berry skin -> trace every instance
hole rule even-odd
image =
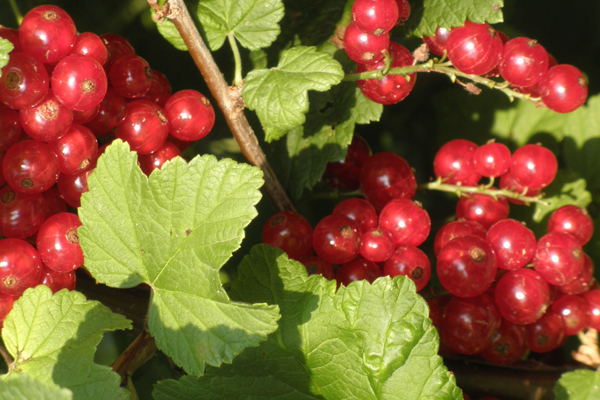
[[[385,105],[389,105],[397,103],[407,97],[415,85],[417,74],[413,73],[408,76],[408,78],[401,75],[386,75],[381,79],[370,79],[357,81],[357,84],[363,94],[369,99],[377,103]],[[413,57],[409,50],[399,44],[392,42],[390,45],[389,51],[393,58],[390,68],[396,68],[413,65]],[[357,64],[356,73],[383,69],[386,63],[382,60],[373,64]]]
[[[152,69],[152,81],[151,86],[149,90],[141,99],[149,100],[154,102],[161,107],[164,108],[166,103],[172,95],[172,88],[170,83],[166,76],[158,71]]]
[[[529,189],[541,189],[546,187],[555,179],[558,168],[558,163],[555,155],[548,149],[540,145],[529,144],[521,147],[513,153],[511,165],[509,173],[518,184]]]
[[[91,32],[84,32],[78,35],[72,50],[71,54],[78,54],[90,57],[97,61],[100,65],[104,65],[108,57],[108,53],[103,41],[99,36]]]
[[[396,24],[397,25],[402,25],[407,21],[409,17],[411,12],[411,8],[410,3],[406,0],[396,0],[396,1],[398,8],[398,18]]]
[[[41,194],[25,194],[14,191],[10,186],[6,186],[0,190],[0,234],[5,237],[10,238],[17,238],[24,239],[36,233],[43,222],[45,218],[45,204],[44,199]]]
[[[182,154],[177,146],[167,141],[160,149],[153,153],[148,155],[139,155],[138,160],[140,167],[145,174],[149,176],[153,170],[160,169],[168,161],[178,156],[182,158]]]
[[[19,296],[27,289],[38,285],[41,281],[43,272],[42,265],[39,254],[33,246],[26,242],[20,239],[9,238],[0,240],[0,292],[14,296]]]
[[[35,140],[46,142],[56,140],[65,135],[72,124],[73,120],[73,111],[66,107],[54,95],[51,87],[44,98],[36,106],[19,110],[19,116],[22,127],[29,137]]]
[[[473,186],[477,184],[482,176],[475,170],[474,161],[474,156],[478,146],[474,143],[470,141],[462,139],[454,139],[443,145],[438,151],[435,156],[433,165],[435,176],[442,179],[444,183],[451,184],[459,184],[465,186]]]
[[[50,147],[56,154],[61,174],[74,174],[82,171],[89,167],[97,157],[98,147],[97,139],[89,129],[80,125],[72,125],[65,135],[59,139],[48,143]]]
[[[362,242],[360,252],[361,256],[370,261],[375,262],[383,262],[389,259],[394,252],[395,248],[393,237],[391,233],[377,229],[369,230],[362,234],[361,239]]]
[[[588,90],[587,82],[580,70],[573,66],[564,64],[560,64],[550,68],[543,77],[539,83],[539,92],[543,103],[550,109],[559,113],[567,113],[575,110],[585,103],[587,98]]]
[[[479,295],[486,291],[491,285],[495,277],[497,269],[496,262],[496,258],[492,249],[486,241],[476,236],[467,235],[456,238],[448,242],[441,250],[437,257],[436,269],[440,282],[444,288],[454,295],[460,297],[474,297]]]
[[[390,232],[392,235],[396,246],[405,245],[418,246],[424,242],[430,233],[431,225],[431,221],[427,211],[418,204],[408,199],[396,199],[389,202],[383,209],[379,217],[379,225],[380,229]]]
[[[359,254],[361,243],[361,234],[355,222],[347,217],[340,215],[329,215],[321,220],[315,228],[313,235],[313,248],[318,257],[331,264],[343,264],[352,260]]]
[[[446,49],[449,60],[452,62],[453,66],[462,72],[475,75],[482,75],[492,70],[500,61],[502,54],[503,46],[502,41],[493,28],[487,24],[465,23],[464,26],[452,29],[446,43]]]
[[[361,280],[365,280],[371,283],[383,275],[381,269],[376,264],[361,257],[357,257],[357,258],[342,265],[338,270],[335,278],[339,285],[347,286],[352,282]]]
[[[362,164],[373,154],[367,142],[356,133],[353,137],[344,160],[328,163],[325,171],[324,178],[330,187],[341,190],[346,191],[356,190],[360,188],[359,174]]]
[[[194,90],[182,90],[171,96],[165,105],[164,112],[168,122],[169,133],[180,140],[189,141],[195,141],[204,138],[211,130],[214,125],[215,119],[215,112],[210,102],[204,95]]]
[[[556,210],[552,213],[548,222],[548,232],[566,232],[571,234],[577,238],[582,246],[589,242],[593,234],[594,228],[593,222],[586,209],[573,205],[565,205]]]
[[[57,272],[65,273],[75,270],[83,265],[84,260],[83,253],[79,244],[79,238],[77,232],[78,227],[82,225],[77,215],[70,213],[60,213],[50,217],[43,223],[38,232],[36,240],[36,246],[44,265],[48,268]]]
[[[588,327],[590,319],[588,312],[588,304],[583,297],[576,295],[563,295],[554,302],[550,309],[561,316],[565,324],[564,333],[568,336],[575,335],[582,330]]]
[[[549,283],[553,285],[560,286],[571,282],[576,279],[583,269],[584,256],[581,246],[575,237],[565,232],[553,232],[545,235],[539,239],[533,261],[534,269]]]
[[[366,199],[374,206],[376,210],[381,210],[390,201],[394,199],[403,198],[411,199],[415,196],[417,187],[416,179],[409,165],[403,157],[390,152],[383,152],[372,155],[364,162],[359,174],[361,189]]]
[[[505,219],[497,222],[490,227],[486,235],[486,240],[492,247],[496,256],[498,268],[506,270],[514,270],[524,266],[530,262],[534,255],[536,247],[536,238],[533,232],[524,225],[517,221],[512,219]]]
[[[0,332],[2,329],[4,320],[10,311],[12,310],[14,301],[18,299],[18,297],[7,294],[0,292]]]
[[[298,260],[306,255],[311,250],[313,231],[311,225],[303,216],[294,212],[287,211],[283,211],[273,215],[264,225],[262,233],[262,242],[278,248],[287,253],[290,258]]]
[[[396,0],[355,0],[352,6],[352,18],[355,24],[363,31],[376,36],[389,32],[396,24],[399,16],[398,11],[398,5]]]
[[[0,152],[6,152],[13,145],[18,142],[21,135],[21,127],[20,123],[19,112],[10,108],[0,102]]]
[[[453,221],[446,224],[441,227],[436,234],[434,241],[434,254],[437,256],[444,245],[451,240],[458,237],[468,235],[473,235],[485,239],[486,235],[486,230],[482,225],[475,221],[471,221],[462,219],[464,220]]]
[[[500,198],[495,199],[488,195],[480,193],[474,193],[460,197],[458,200],[455,213],[457,218],[479,222],[485,229],[489,229],[493,224],[503,219],[508,218],[509,212],[509,206],[508,201],[504,198]]]
[[[51,81],[51,86],[56,97],[68,108],[78,111],[85,111],[98,106],[103,99],[107,91],[108,84],[106,75],[100,63],[91,57],[78,54],[74,54],[66,57],[57,64],[52,74]]]
[[[528,341],[528,348],[532,351],[540,353],[548,352],[560,346],[565,338],[564,329],[565,325],[561,316],[552,310],[548,310],[539,320],[531,324],[525,325],[527,331]]]
[[[350,198],[341,202],[333,209],[332,214],[345,216],[354,221],[361,234],[374,229],[378,227],[378,218],[377,213],[373,206],[366,200],[359,198]]]
[[[537,41],[524,37],[519,37],[510,40],[504,44],[502,58],[498,66],[500,74],[506,81],[513,85],[523,87],[534,85],[540,81],[548,69],[549,59],[547,52]]]
[[[434,36],[423,36],[423,40],[424,42],[432,53],[438,56],[443,56],[446,46],[447,40],[451,30],[449,29],[438,27],[435,32]]]
[[[70,291],[75,290],[76,282],[76,275],[74,271],[63,273],[57,272],[46,267],[43,267],[43,277],[40,283],[47,286],[55,293],[63,289],[66,289]]]
[[[314,256],[305,256],[299,260],[306,268],[307,272],[309,276],[319,274],[329,280],[335,280],[335,274],[331,265],[332,264],[327,263],[318,257]]]
[[[582,270],[580,274],[572,281],[564,285],[555,287],[561,292],[570,295],[577,294],[581,294],[589,291],[592,286],[593,282],[594,266],[592,261],[587,254],[583,253],[584,260]]]
[[[31,140],[27,140],[19,142],[11,147],[6,153],[2,166],[2,171],[7,182],[15,191],[28,194],[40,193],[48,189],[56,183],[59,175],[59,166],[57,157],[53,150],[47,143]]]
[[[112,86],[120,95],[126,98],[133,99],[139,98],[145,95],[150,89],[152,82],[152,70],[146,60],[136,55],[126,55],[114,61],[109,73],[109,79]]]
[[[0,79],[0,101],[13,109],[20,109],[34,106],[42,100],[48,92],[49,86],[49,78],[46,70],[41,62],[24,53],[11,53],[8,64],[2,68]]]
[[[527,343],[527,333],[524,326],[515,324],[503,319],[498,330],[494,332],[490,338],[489,342],[480,354],[488,361],[497,364],[510,364],[517,361],[525,354],[528,348]]]
[[[586,301],[588,307],[589,325],[590,328],[600,331],[600,289],[595,289],[587,292],[582,295],[583,299]]]
[[[59,61],[70,53],[72,49],[77,37],[75,24],[67,12],[57,6],[49,5],[43,5],[34,8],[25,15],[19,29],[19,38],[21,46],[24,52],[32,56],[41,62],[51,64]]]
[[[126,110],[127,100],[116,92],[112,87],[109,87],[104,98],[99,105],[99,108],[96,115],[88,122],[84,125],[88,128],[96,135],[101,135],[109,133],[113,129],[125,118]]]
[[[373,64],[384,59],[383,52],[389,48],[390,44],[389,33],[384,33],[378,36],[367,33],[361,30],[354,21],[347,26],[343,40],[346,53],[350,59],[360,64]]]
[[[385,263],[383,273],[388,276],[393,277],[400,275],[409,277],[415,283],[417,292],[424,288],[429,281],[431,274],[431,266],[428,258],[425,253],[416,247],[412,246],[399,246],[394,253]]]
[[[503,317],[509,321],[516,324],[530,324],[536,322],[546,311],[550,302],[550,290],[548,285],[539,273],[533,270],[525,268],[521,268],[510,272],[500,278],[496,285],[494,294],[496,303]]]
[[[107,52],[107,59],[103,66],[108,76],[112,66],[116,60],[124,56],[129,55],[135,55],[135,51],[132,45],[123,37],[117,34],[110,33],[100,35],[100,36],[106,48]]]
[[[485,177],[499,177],[505,174],[509,170],[511,163],[511,153],[506,145],[499,143],[492,142],[481,146],[475,151],[473,159],[473,164],[476,172]]]
[[[120,139],[129,143],[132,151],[136,151],[140,155],[147,155],[159,150],[165,143],[169,133],[166,119],[162,109],[154,103],[147,100],[135,100],[127,103],[125,116],[118,125],[114,135]]]
[[[507,189],[513,192],[531,197],[535,197],[541,192],[542,188],[533,189],[525,187],[518,182],[513,175],[510,170],[508,172],[500,177],[500,181],[499,185],[500,189]],[[521,205],[526,203],[523,201],[511,198],[508,198],[508,201],[514,204],[517,204]]]

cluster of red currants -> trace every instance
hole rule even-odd
[[[510,38],[504,33],[494,29],[489,24],[479,24],[467,21],[463,26],[450,29],[437,28],[434,36],[424,36],[423,39],[431,52],[439,56],[446,55],[454,67],[464,73],[489,77],[502,77],[514,90],[540,98],[549,109],[562,113],[567,113],[575,110],[585,103],[588,91],[587,82],[580,70],[573,66],[565,64],[557,65],[556,60],[535,40],[524,37]]]
[[[108,142],[115,137],[125,140],[139,155],[139,165],[147,175],[177,155],[190,143],[207,135],[214,125],[215,115],[210,102],[201,94],[193,90],[185,90],[172,94],[171,85],[164,75],[151,69],[147,62],[137,55],[127,39],[115,34],[98,35],[88,32],[78,34],[72,18],[58,6],[46,5],[34,8],[26,14],[19,29],[0,28],[0,38],[9,40],[14,46],[0,78],[0,159],[2,166],[0,197],[0,233],[5,239],[0,240],[0,322],[10,310],[13,302],[26,288],[45,283],[55,291],[64,288],[73,289],[75,285],[74,270],[83,265],[83,255],[78,243],[77,227],[81,225],[76,214],[67,212],[67,205],[79,207],[81,194],[87,190],[87,179]],[[107,143],[99,150],[98,139]]]

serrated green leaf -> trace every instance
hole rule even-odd
[[[309,110],[308,91],[311,90],[323,92],[341,81],[344,75],[341,65],[328,53],[319,51],[314,47],[297,46],[283,52],[277,68],[254,70],[247,75],[242,93],[246,104],[250,110],[255,110],[265,131],[265,135],[268,142],[278,139],[288,131],[304,123],[306,119],[305,113]]]
[[[464,21],[468,19],[476,23],[482,23],[486,22],[491,24],[498,23],[503,21],[502,7],[504,6],[504,0],[463,0],[459,1],[447,0],[425,0],[416,4],[412,1],[413,8],[407,24],[406,30],[413,30],[413,34],[420,37],[424,35],[429,36],[433,36],[438,26],[448,28],[464,25]]]
[[[14,46],[13,45],[9,40],[0,38],[0,69],[7,65],[9,60],[9,53],[13,50]],[[2,73],[2,71],[1,70],[0,73],[0,77]]]
[[[565,205],[573,204],[583,208],[588,206],[592,201],[592,197],[590,192],[586,190],[586,181],[571,171],[560,170],[552,183],[544,191],[545,195],[543,199],[547,204],[535,203],[535,210],[533,216],[535,222],[540,223],[555,210]]]
[[[97,301],[87,301],[80,292],[62,290],[53,295],[48,287],[41,285],[37,287],[26,290],[20,299],[15,302],[12,310],[5,319],[2,335],[6,348],[13,357],[14,361],[10,368],[14,372],[25,372],[42,383],[52,383],[71,389],[74,399],[105,399],[109,400],[129,398],[128,393],[120,387],[120,377],[108,367],[92,363],[94,354],[104,332],[122,329],[131,329],[131,323],[122,316],[114,313]]]
[[[73,396],[72,392],[67,389],[63,389],[56,385],[50,382],[42,383],[34,379],[27,374],[23,373],[4,376],[0,379],[0,398],[4,400],[71,400]]]
[[[117,288],[128,288],[144,282],[152,288],[148,322],[150,331],[160,349],[191,374],[203,374],[205,363],[215,366],[230,361],[247,346],[255,346],[277,328],[278,308],[264,304],[240,304],[231,302],[220,283],[219,270],[239,247],[244,235],[244,229],[256,215],[255,207],[261,196],[259,190],[263,183],[261,170],[229,159],[219,161],[213,156],[196,157],[188,163],[177,157],[147,178],[137,165],[137,154],[129,151],[129,146],[119,140],[108,147],[88,181],[89,191],[83,195],[79,215],[83,225],[79,230],[80,243],[86,259],[86,267],[98,281]]]
[[[253,50],[269,46],[277,37],[280,31],[278,23],[283,17],[284,13],[283,3],[279,0],[201,0],[198,4],[198,17],[206,35],[209,46],[213,51],[220,48],[228,34],[233,34],[243,47]]]
[[[163,381],[157,385],[154,394],[156,400],[242,398],[267,399],[273,398],[296,399],[420,399],[455,400],[462,399],[462,393],[438,356],[439,338],[429,318],[426,302],[416,293],[414,284],[406,277],[380,278],[371,285],[365,281],[355,282],[336,291],[336,283],[317,275],[308,277],[305,268],[299,263],[288,259],[283,252],[266,245],[260,245],[255,247],[240,265],[238,279],[231,284],[231,296],[248,301],[261,301],[279,305],[282,315],[278,330],[257,348],[247,349],[232,364],[209,370],[203,378],[188,377],[178,381]]]
[[[188,51],[187,45],[185,43],[179,33],[173,22],[168,19],[169,18],[165,18],[161,21],[156,21],[157,29],[162,36],[177,49],[184,51]],[[151,12],[153,17],[154,17],[156,13],[152,8]]]
[[[581,369],[563,374],[554,387],[554,393],[556,397],[556,400],[596,400],[600,398],[600,368],[595,371]]]

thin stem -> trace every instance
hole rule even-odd
[[[20,26],[23,20],[23,16],[21,13],[17,3],[16,0],[9,0],[10,5],[18,25]]]
[[[456,193],[459,197],[465,194],[476,193],[486,194],[495,198],[510,198],[521,201],[527,204],[536,203],[547,205],[548,203],[542,199],[543,195],[533,196],[535,197],[526,196],[526,191],[523,193],[516,193],[507,189],[492,189],[490,185],[468,186],[462,186],[442,183],[442,179],[436,179],[438,180],[427,183],[418,185],[419,189],[428,190],[435,190]]]
[[[150,336],[147,325],[140,334],[120,356],[115,361],[112,365],[111,368],[121,376],[122,384],[126,383],[128,378],[142,365],[151,358],[153,357],[157,349],[154,338]]]
[[[2,356],[7,365],[9,370],[14,361],[11,356],[3,345],[4,344],[0,343],[0,353]]]
[[[245,106],[241,93],[241,87],[229,87],[224,79],[209,50],[198,32],[183,0],[169,0],[166,4],[169,8],[168,18],[173,22],[189,50],[190,54],[201,73],[224,116],[229,127],[243,154],[250,164],[257,166],[262,170],[265,182],[264,190],[277,211],[295,211],[294,207],[267,161],[266,157],[260,146],[258,141],[243,112]]]
[[[242,74],[242,65],[240,53],[234,36],[231,31],[227,36],[234,56],[235,66],[235,73],[233,85],[237,87],[241,87],[243,83]]]

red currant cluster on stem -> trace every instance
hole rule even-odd
[[[176,156],[192,142],[209,134],[215,120],[215,113],[208,99],[195,90],[183,90],[173,94],[169,80],[140,57],[126,39],[116,34],[97,35],[88,31],[78,35],[73,19],[63,10],[51,4],[34,8],[26,14],[19,29],[0,28],[0,37],[9,40],[14,47],[0,78],[0,159],[2,163],[0,198],[0,253],[0,323],[10,310],[13,302],[25,289],[43,283],[56,291],[64,288],[75,289],[75,270],[83,265],[83,255],[78,242],[77,227],[81,225],[76,214],[67,212],[67,206],[79,207],[81,194],[87,190],[87,180],[99,157],[112,138],[116,137],[128,142],[132,150],[138,151],[140,168],[148,175]],[[99,149],[98,140],[107,143]]]

